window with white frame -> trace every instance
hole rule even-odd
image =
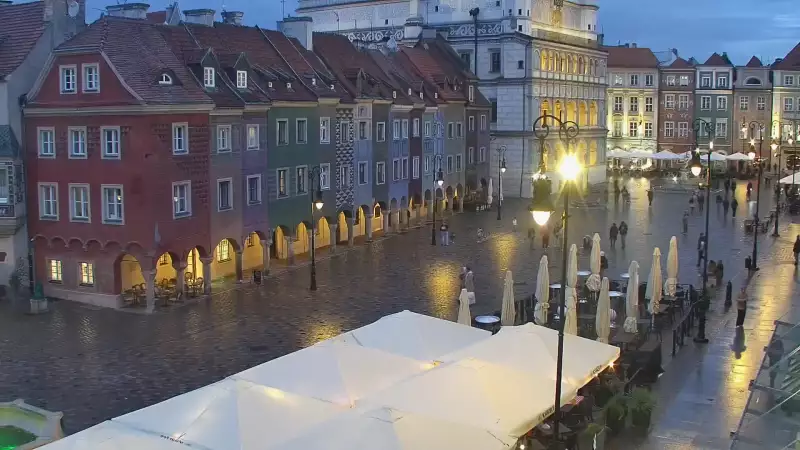
[[[719,76],[717,79],[717,87],[720,88],[726,88],[728,85],[728,77],[726,76]]]
[[[55,157],[55,146],[54,142],[55,128],[38,128],[38,150],[39,157],[47,158],[51,158]]]
[[[654,75],[650,74],[646,74],[645,77],[645,86],[650,87],[652,87],[654,84]]]
[[[413,137],[419,137],[420,135],[420,119],[418,118],[414,118],[412,124],[412,133]]]
[[[711,108],[711,97],[709,96],[701,96],[701,110],[710,110]]]
[[[400,138],[400,120],[395,120],[392,122],[393,126],[393,131],[392,136],[393,134],[393,140],[399,140]]]
[[[455,171],[457,172],[461,172],[462,170],[463,158],[462,154],[457,154],[455,158]]]
[[[260,204],[262,200],[262,179],[260,174],[246,176],[248,177],[246,178],[247,190],[247,199],[248,205],[253,205]]]
[[[484,147],[480,147],[479,152],[479,161],[480,163],[484,163],[486,160],[486,148]]]
[[[664,122],[664,137],[669,138],[674,138],[675,123],[673,122]]]
[[[790,75],[784,75],[783,80],[783,84],[786,86],[793,86],[794,84],[794,76]]]
[[[325,144],[330,143],[330,117],[320,117],[320,128],[319,132],[320,136],[320,142]]]
[[[639,131],[639,122],[634,120],[629,122],[629,132],[628,136],[631,137],[638,137]]]
[[[653,123],[651,122],[645,122],[644,127],[644,137],[647,138],[652,138],[653,136]]]
[[[766,104],[764,96],[761,96],[757,97],[757,109],[761,111],[765,110],[765,104]]]
[[[689,108],[689,95],[687,94],[680,94],[678,97],[678,108],[681,110],[685,110]]]
[[[645,97],[645,112],[653,112],[653,97]]]
[[[173,217],[178,218],[191,216],[192,212],[191,205],[191,182],[188,181],[173,182]]]
[[[188,124],[184,123],[174,123],[172,126],[172,150],[174,155],[182,155],[188,153]]]
[[[217,262],[226,262],[231,260],[231,247],[229,242],[227,239],[223,239],[216,247],[216,252]]]
[[[217,125],[217,153],[231,152],[231,125]]]
[[[612,129],[612,137],[622,137],[623,133],[623,124],[621,120],[616,120],[613,122]]]
[[[278,198],[288,197],[288,169],[283,168],[281,169],[277,169],[276,173],[277,193]]]
[[[728,132],[728,126],[727,119],[716,119],[716,131],[715,135],[719,138],[727,138]]]
[[[689,134],[689,123],[687,122],[679,122],[678,125],[678,137],[683,138],[687,138]]]
[[[308,178],[306,166],[300,166],[296,168],[296,189],[295,194],[305,194],[308,192],[307,189]]]
[[[688,86],[689,84],[689,76],[687,75],[681,75],[679,80],[681,86]]]
[[[468,100],[469,102],[473,102],[474,100],[474,86],[470,85],[468,88]]]
[[[430,156],[426,155],[424,158],[423,163],[423,172],[426,174],[430,173]]]
[[[675,86],[676,84],[676,77],[673,75],[668,75],[666,78],[666,84],[669,86]]]
[[[102,199],[102,203],[103,223],[110,224],[124,224],[124,208],[123,185],[101,185]]]
[[[426,121],[424,124],[424,136],[426,137],[430,137],[431,135],[431,123],[430,121]]]
[[[90,215],[89,184],[69,184],[70,210],[70,220],[75,221],[86,222],[90,221]]]
[[[717,99],[717,110],[722,111],[728,110],[727,109],[727,97],[723,96],[718,96]]]
[[[614,99],[613,111],[616,112],[623,112],[624,108],[623,102],[624,103],[623,97],[619,96],[615,96]]]
[[[739,99],[739,107],[740,111],[746,111],[748,110],[749,102],[749,97],[747,96],[740,96]]]
[[[369,140],[369,122],[364,120],[362,120],[358,122],[358,140]]]
[[[469,116],[468,119],[468,130],[471,131],[475,131],[475,116]]]
[[[364,161],[358,161],[358,185],[365,185],[369,183],[368,174],[368,162]]]
[[[339,166],[340,187],[346,188],[351,186],[351,164],[343,164]]]
[[[108,159],[117,159],[121,157],[120,144],[120,127],[101,127],[101,133],[103,146],[102,157]]]
[[[87,262],[79,262],[79,283],[81,286],[85,286],[89,287],[94,286],[95,281],[94,268],[93,263]]]
[[[82,64],[83,76],[83,92],[91,93],[95,93],[100,91],[99,64]]]
[[[58,185],[54,183],[39,183],[39,201],[40,219],[58,220]]]
[[[418,156],[414,156],[412,160],[412,178],[414,179],[418,179],[420,175],[419,171],[420,169],[420,157]]]
[[[385,184],[385,162],[377,162],[376,165],[376,184],[379,185]]]
[[[87,158],[86,145],[86,128],[80,127],[69,127],[69,141],[70,145],[69,156],[71,158]]]
[[[237,70],[236,74],[236,78],[237,88],[242,89],[246,89],[248,86],[248,80],[247,71],[239,70]]]
[[[711,76],[709,75],[702,75],[701,78],[700,82],[701,88],[711,88]]]
[[[793,98],[787,97],[788,98],[784,98],[784,111],[785,111],[789,112],[794,110],[794,102]]]
[[[447,158],[447,173],[449,174],[453,173],[454,169],[454,160],[452,155],[448,155]]]
[[[631,74],[630,77],[630,86],[638,86],[638,74]]]
[[[668,109],[674,109],[675,105],[675,95],[673,94],[666,94],[665,97],[665,108]]]
[[[407,139],[409,136],[409,123],[408,119],[403,119],[401,123],[401,135],[403,139]]]
[[[449,122],[448,125],[448,136],[447,134],[448,139],[454,139],[455,135],[455,127],[453,122]]]
[[[232,182],[231,178],[227,178],[223,179],[217,179],[217,189],[218,211],[225,211],[233,209],[233,193]]]
[[[260,149],[260,126],[257,124],[248,124],[246,127],[247,145],[247,149],[249,150]]]
[[[398,158],[394,158],[392,162],[392,172],[393,178],[392,176],[393,181],[398,181],[400,178],[401,174],[400,161]]]
[[[468,148],[467,157],[467,162],[469,165],[474,164],[475,161],[474,156],[475,158],[474,151],[474,147],[470,147]]]
[[[278,119],[276,122],[276,139],[277,145],[281,146],[289,144],[289,125],[287,119]]]
[[[13,166],[9,164],[0,165],[0,204],[4,204],[6,205],[15,203],[12,197],[11,199],[10,185],[12,181]]]
[[[409,175],[409,158],[404,156],[401,160],[401,179],[408,179]]]
[[[456,137],[460,139],[464,137],[464,133],[463,124],[462,122],[457,122],[456,127]]]
[[[215,87],[215,69],[212,67],[203,67],[203,76],[204,86],[210,88]]]
[[[77,92],[77,68],[74,64],[69,66],[60,66],[59,70],[60,76],[60,93],[65,94],[72,94]]]
[[[52,283],[61,283],[63,279],[63,268],[62,261],[58,260],[50,259],[48,262],[48,281]]]
[[[386,123],[384,122],[378,122],[376,125],[376,141],[379,142],[384,142],[386,139]]]
[[[624,84],[623,77],[620,75],[615,75],[614,78],[614,85],[617,86],[621,86]]]
[[[307,143],[307,119],[296,119],[296,144],[303,144]]]
[[[487,128],[487,119],[486,115],[481,115],[480,118],[480,127],[481,131],[485,131]]]
[[[639,109],[639,106],[638,97],[630,97],[629,101],[630,111],[632,113],[638,113]]]
[[[321,190],[330,190],[330,181],[331,177],[330,168],[330,164],[325,163],[319,165],[319,182]]]
[[[172,85],[173,81],[171,76],[170,75],[166,73],[162,73],[159,78],[158,80],[158,84],[161,85]]]
[[[353,140],[350,131],[350,121],[341,120],[338,125],[340,133],[339,140],[340,143],[350,142]]]

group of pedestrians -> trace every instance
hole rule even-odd
[[[614,222],[610,228],[609,232],[609,236],[610,244],[611,248],[615,248],[616,243],[619,236],[621,241],[621,245],[623,249],[626,247],[626,239],[628,232],[628,226],[625,221],[622,221],[619,226]]]

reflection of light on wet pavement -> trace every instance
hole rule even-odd
[[[329,316],[324,316],[322,317],[316,317],[315,321],[311,323],[309,332],[304,336],[305,340],[303,347],[313,345],[321,341],[332,338],[344,332],[340,318]]]
[[[425,275],[424,283],[430,310],[434,316],[442,318],[453,319],[456,317],[451,315],[457,310],[457,304],[460,284],[459,279],[459,272],[461,265],[457,264],[447,264],[441,261],[431,265]]]

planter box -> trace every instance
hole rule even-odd
[[[584,433],[581,434],[578,439],[578,449],[583,450],[604,450],[608,430],[604,429],[598,433],[594,436]]]

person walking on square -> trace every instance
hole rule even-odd
[[[777,338],[774,338],[767,347],[768,364],[770,369],[770,387],[775,389],[775,384],[783,357],[784,353],[784,345],[781,339]]]
[[[600,254],[600,258],[601,276],[604,272],[604,271],[608,269],[608,260],[603,251],[601,251]]]
[[[625,249],[626,245],[626,237],[628,233],[628,226],[625,221],[622,221],[619,227],[619,234],[621,238],[621,244],[623,249]]]
[[[726,178],[725,182],[724,183],[725,190],[727,196],[727,192],[730,190],[731,184],[731,182],[729,178]]]
[[[727,217],[730,205],[730,202],[726,196],[722,201],[722,202],[724,217]]]
[[[682,219],[682,230],[683,234],[687,234],[688,230],[689,212],[685,210]]]
[[[528,230],[528,235],[529,245],[531,250],[535,248],[535,243],[536,231],[535,226],[531,225]]]
[[[698,250],[697,267],[699,268],[703,259],[707,258],[706,251],[706,238],[704,233],[701,233],[698,240],[697,252]]]
[[[651,188],[647,190],[647,194],[649,206],[652,206],[653,199],[654,193],[652,188]]]
[[[738,207],[738,200],[737,202],[736,198],[732,198],[731,205],[732,217],[735,218]]]
[[[742,287],[740,292],[737,298],[737,310],[736,327],[742,327],[745,319],[748,297],[746,291],[746,287]]]
[[[617,227],[616,223],[612,223],[612,225],[609,231],[609,236],[610,240],[611,248],[615,248],[615,245],[619,231],[618,227]]]
[[[515,216],[512,220],[512,231],[516,233],[517,229],[517,220]]]
[[[696,194],[694,193],[692,193],[689,199],[689,210],[692,215],[694,215],[695,206],[696,200]]]
[[[701,213],[704,211],[705,201],[705,196],[701,194],[701,195],[698,196],[697,201],[699,209],[700,214]]]
[[[798,260],[800,256],[800,235],[798,235],[794,243],[793,247],[794,261],[794,265],[797,266],[798,264]]]
[[[440,234],[441,246],[445,246],[449,245],[449,241],[448,228],[447,223],[443,221],[440,227]]]
[[[542,237],[541,235],[542,242],[542,246],[545,250],[549,248],[549,241],[550,239],[549,230],[546,226],[542,228]]]

